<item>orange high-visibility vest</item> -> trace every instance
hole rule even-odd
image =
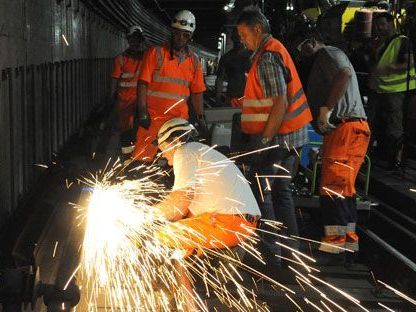
[[[258,73],[258,63],[264,52],[269,51],[279,54],[282,59],[283,63],[288,69],[292,80],[287,85],[287,109],[281,125],[276,133],[282,134],[289,133],[299,129],[307,124],[313,119],[296,69],[292,59],[288,52],[281,42],[271,37],[264,45],[254,58],[252,65],[248,74],[245,90],[245,97],[243,101],[243,105],[241,119],[241,127],[243,132],[249,134],[262,134],[270,113],[273,106],[272,98],[267,98],[263,93]]]
[[[136,145],[132,155],[134,159],[148,162],[153,160],[157,152],[157,147],[152,145],[160,128],[166,121],[176,117],[188,120],[188,106],[187,102],[191,92],[199,93],[205,91],[205,86],[203,80],[202,70],[197,56],[194,52],[190,51],[190,56],[178,63],[177,58],[171,58],[169,46],[166,45],[150,48],[145,55],[140,78],[146,76],[147,88],[146,100],[147,108],[151,118],[151,125],[147,130],[139,126],[136,138]],[[151,68],[148,72],[147,66]]]
[[[116,57],[113,72],[113,78],[119,79],[118,86],[118,100],[122,102],[134,102],[137,96],[137,86],[138,78],[140,73],[140,69],[142,58],[136,58],[123,54]]]
[[[198,57],[194,52],[190,51],[190,57],[185,60],[178,65],[176,60],[169,57],[169,46],[156,46],[157,66],[152,76],[152,80],[147,87],[147,100],[148,110],[151,117],[171,119],[169,118],[178,117],[188,119],[188,107],[187,102],[190,95],[190,87],[199,63]]]

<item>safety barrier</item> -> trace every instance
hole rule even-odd
[[[0,225],[16,208],[25,194],[31,189],[43,172],[41,166],[50,164],[53,160],[53,155],[59,152],[70,136],[79,130],[81,126],[93,109],[100,105],[110,92],[112,59],[79,59],[22,67],[5,69],[1,72],[0,89]]]

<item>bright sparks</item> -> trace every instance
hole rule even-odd
[[[85,207],[78,207],[86,224],[85,236],[83,246],[82,274],[81,279],[87,293],[83,300],[89,311],[97,311],[104,306],[110,310],[131,311],[171,311],[175,308],[180,311],[186,310],[191,297],[199,311],[209,311],[199,294],[195,291],[191,293],[180,282],[182,273],[187,275],[190,281],[198,277],[204,282],[208,296],[215,296],[226,306],[242,311],[248,311],[254,307],[259,311],[269,311],[268,307],[259,305],[253,291],[243,284],[243,278],[237,269],[242,269],[260,277],[262,274],[244,265],[233,251],[225,247],[219,251],[207,249],[202,246],[197,250],[200,257],[185,258],[185,252],[181,250],[174,250],[162,244],[156,237],[162,230],[171,235],[176,235],[167,231],[168,222],[162,217],[154,213],[153,204],[166,194],[162,187],[147,177],[131,181],[126,180],[116,184],[109,183],[107,175],[103,182],[98,182],[96,178],[89,179],[87,183],[92,186],[89,200]],[[243,248],[255,256],[257,255],[253,246],[258,240],[254,234],[254,238],[247,239],[241,238]],[[155,177],[153,168],[144,167],[142,172],[151,172],[151,176]],[[237,294],[231,292],[226,286],[231,283],[236,290]],[[187,238],[181,237],[172,237],[179,241]],[[230,198],[230,204],[237,203],[234,199]],[[211,263],[213,257],[220,260]],[[185,274],[181,268],[186,268]]]
[[[280,222],[268,220],[261,221],[272,230],[250,229],[251,236],[240,237],[239,248],[264,264],[264,260],[256,245],[260,240],[259,233],[276,236],[276,244],[292,253],[293,259],[288,259],[297,269],[290,267],[302,289],[311,289],[320,294],[322,307],[306,298],[307,292],[298,293],[244,263],[238,252],[225,246],[221,249],[208,249],[202,246],[197,248],[198,256],[187,257],[186,251],[168,248],[157,238],[161,231],[174,236],[168,229],[169,222],[155,212],[153,205],[169,194],[158,181],[165,173],[154,166],[141,166],[134,170],[141,177],[134,180],[126,180],[124,176],[114,179],[122,165],[117,161],[112,166],[109,161],[106,168],[95,175],[82,180],[88,186],[89,200],[78,208],[80,224],[85,225],[85,235],[82,248],[82,262],[71,276],[70,280],[75,277],[82,282],[83,290],[82,302],[88,311],[99,311],[104,307],[106,311],[187,311],[189,301],[193,301],[196,309],[200,311],[212,311],[204,302],[208,297],[217,297],[228,310],[243,311],[272,311],[258,299],[258,286],[255,281],[261,280],[271,284],[272,288],[283,293],[301,312],[305,304],[318,310],[330,310],[328,303],[344,311],[342,307],[332,301],[312,283],[317,283],[332,292],[340,294],[354,305],[366,311],[355,298],[312,274],[317,271],[314,259],[288,246],[286,241],[303,238],[297,237],[288,237],[278,234],[283,227]],[[199,286],[190,291],[180,282],[183,274]],[[231,205],[245,205],[233,198],[227,198]],[[200,176],[207,178],[209,173],[201,169]],[[208,169],[216,169],[217,164],[207,164]],[[178,241],[186,239],[182,236],[172,238]],[[261,192],[259,176],[255,176]],[[320,244],[312,240],[305,239],[309,242]],[[215,242],[219,247],[222,242]]]

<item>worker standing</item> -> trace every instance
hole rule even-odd
[[[231,37],[233,44],[233,48],[221,57],[218,67],[215,85],[216,93],[216,103],[222,103],[223,85],[223,81],[228,81],[225,101],[225,106],[241,106],[243,97],[246,80],[245,74],[248,70],[250,63],[250,59],[251,53],[241,42],[238,34],[237,29],[233,29]]]
[[[301,52],[303,56],[312,57],[313,63],[308,81],[307,94],[311,107],[316,108],[319,114],[315,116],[320,133],[324,136],[322,150],[322,171],[320,185],[320,202],[325,233],[320,246],[320,251],[338,254],[344,251],[342,247],[357,251],[359,246],[356,231],[357,213],[355,181],[366,154],[370,138],[370,132],[359,89],[357,77],[354,69],[346,54],[341,50],[335,47],[325,45],[319,33],[315,31],[309,34],[302,45]]]
[[[168,220],[175,221],[169,224],[167,228],[158,233],[157,238],[164,244],[176,250],[181,250],[187,256],[198,250],[230,248],[236,246],[253,234],[261,215],[255,198],[247,182],[236,165],[225,156],[207,145],[194,141],[195,135],[195,128],[185,120],[180,118],[173,118],[162,125],[157,136],[158,147],[173,169],[175,177],[172,192],[162,201],[155,206]],[[188,288],[190,295],[192,285],[184,272],[180,272],[179,276],[182,282]],[[191,298],[185,304],[195,309],[195,303]]]
[[[412,51],[409,46],[411,43],[407,37],[396,33],[394,23],[394,17],[390,14],[385,12],[379,14],[374,17],[374,23],[380,39],[382,43],[377,51],[376,62],[377,65],[371,75],[370,85],[375,90],[376,95],[371,105],[375,107],[377,142],[380,143],[382,150],[388,155],[389,169],[400,169],[401,165],[404,140],[403,109],[406,98],[406,91],[416,90],[416,79],[413,56],[409,51]]]
[[[291,179],[295,173],[295,162],[298,157],[297,150],[308,142],[307,125],[312,119],[311,113],[296,69],[291,57],[281,42],[271,36],[269,23],[264,15],[255,7],[246,7],[238,18],[237,27],[241,40],[247,48],[253,51],[252,62],[247,78],[242,108],[241,123],[242,132],[249,136],[249,148],[256,150],[276,145],[280,146],[261,153],[255,153],[251,160],[252,164],[251,168],[252,176],[257,177],[262,189],[256,191],[257,197],[263,217],[267,219],[282,221],[287,228],[285,232],[289,235],[298,235],[298,229],[293,200],[290,187]],[[275,254],[280,255],[281,251],[275,243],[275,237],[266,236],[263,241],[269,252],[272,252],[267,262],[273,267],[281,266]],[[297,242],[289,240],[284,242],[297,249]],[[253,185],[258,185],[255,180]]]
[[[139,75],[139,71],[146,46],[146,42],[142,28],[136,25],[131,27],[130,27],[127,33],[127,38],[129,46],[124,52],[116,57],[114,61],[112,73],[112,80],[111,91],[112,99],[116,99],[116,109],[118,117],[117,127],[122,131],[121,138],[121,144],[123,152],[128,153],[132,153],[131,142],[136,138],[131,133],[133,129],[133,122],[137,98],[137,83]]]
[[[138,129],[135,149],[133,153],[133,159],[148,162],[153,160],[157,151],[157,147],[151,144],[155,138],[161,126],[168,120],[175,116],[188,120],[188,98],[192,102],[200,127],[207,132],[203,108],[203,94],[205,87],[201,65],[198,57],[189,47],[196,24],[195,17],[190,11],[184,10],[177,13],[171,22],[171,41],[159,46],[150,48],[145,54],[139,77],[137,107],[138,113],[137,119]]]

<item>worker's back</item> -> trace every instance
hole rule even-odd
[[[189,209],[193,215],[198,215],[204,213],[212,212],[224,214],[243,214],[260,215],[260,211],[257,203],[248,183],[241,172],[234,163],[234,162],[219,152],[205,145],[198,142],[191,142],[183,145],[175,152],[173,164],[175,176],[175,181],[173,190],[188,188],[193,188],[195,191],[195,195]]]

